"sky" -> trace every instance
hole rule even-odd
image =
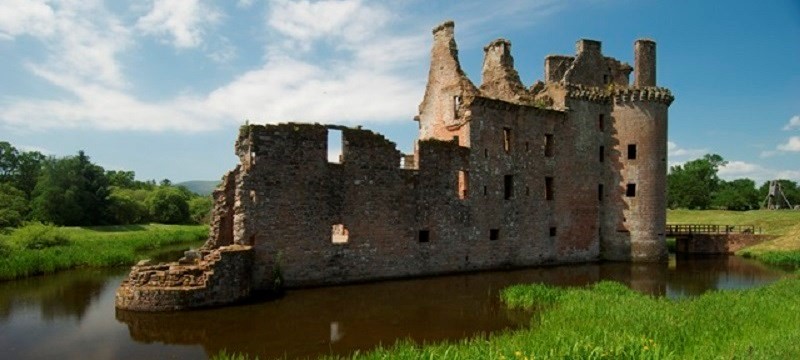
[[[81,149],[106,170],[134,170],[138,179],[217,180],[238,163],[233,146],[240,125],[246,123],[314,122],[365,127],[383,133],[406,153],[412,151],[418,125],[412,120],[423,97],[434,25],[453,19],[462,67],[474,83],[479,83],[484,45],[499,37],[510,40],[517,70],[527,86],[542,78],[544,57],[549,54],[573,54],[578,38],[601,40],[604,54],[633,64],[633,41],[643,37],[657,41],[657,85],[670,88],[675,96],[669,115],[669,161],[673,166],[714,152],[730,162],[719,172],[724,179],[747,177],[760,182],[777,177],[800,181],[800,0],[745,1],[559,0],[408,0],[386,1],[348,0],[297,1],[279,0],[149,0],[132,2],[111,0],[0,0],[0,141],[7,141],[19,149],[40,151],[51,156],[75,155]]]

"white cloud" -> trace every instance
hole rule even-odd
[[[784,126],[783,130],[787,131],[789,130],[796,129],[800,129],[800,115],[796,115],[791,118],[790,119],[788,123]]]
[[[158,35],[162,36],[167,35],[171,37],[173,46],[180,48],[193,48],[199,46],[203,41],[206,26],[216,23],[222,15],[216,10],[198,0],[153,0],[153,6],[149,13],[143,16],[137,21],[136,28],[147,34]]]
[[[765,167],[761,165],[750,163],[743,161],[729,161],[727,165],[720,167],[718,175],[725,180],[731,180],[739,178],[750,178],[759,184],[765,181],[776,179],[788,179],[796,181],[800,179],[800,171],[794,170],[782,170]]]
[[[778,145],[777,149],[780,151],[789,152],[800,152],[800,136],[793,136],[788,139],[787,143]]]
[[[387,8],[375,3],[369,3],[359,0],[326,0],[313,2],[306,0],[297,1],[283,0],[274,0],[271,5],[267,20],[269,26],[289,40],[289,45],[295,50],[309,50],[316,40],[326,40],[336,47],[347,47],[352,44],[361,43],[378,35],[385,35],[382,28],[391,18],[390,13]]]
[[[52,8],[43,1],[27,0],[5,0],[0,3],[0,38],[11,39],[19,35],[46,36],[51,35],[55,30],[54,22],[55,16]]]
[[[679,147],[675,142],[667,142],[668,148],[668,157],[677,157],[696,158],[708,153],[710,151],[707,149],[687,149]]]

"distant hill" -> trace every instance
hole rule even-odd
[[[211,195],[213,191],[218,185],[221,181],[206,181],[198,180],[196,181],[188,181],[175,184],[177,186],[184,186],[189,190],[199,195],[206,196]]]

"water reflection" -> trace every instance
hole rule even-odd
[[[650,264],[604,263],[458,275],[442,277],[289,291],[283,298],[232,307],[177,313],[155,314],[115,311],[113,304],[114,290],[128,269],[79,271],[0,284],[0,346],[10,358],[166,358],[197,358],[223,350],[245,352],[265,358],[278,356],[301,357],[332,353],[346,354],[356,350],[368,350],[380,343],[389,344],[402,337],[425,342],[462,338],[479,333],[528,325],[530,314],[507,311],[498,300],[498,291],[511,284],[540,282],[564,286],[581,286],[605,279],[619,281],[638,291],[658,296],[679,297],[696,295],[708,290],[751,287],[770,282],[780,277],[782,273],[749,260],[733,257],[673,257],[669,263]]]

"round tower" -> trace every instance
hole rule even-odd
[[[612,124],[615,142],[611,156],[612,175],[610,181],[615,201],[610,206],[603,238],[604,257],[614,260],[651,261],[665,260],[667,256],[665,237],[666,215],[667,134],[668,108],[674,98],[668,89],[655,87],[655,43],[651,40],[638,40],[635,44],[636,75],[633,88],[617,88],[613,94]]]

